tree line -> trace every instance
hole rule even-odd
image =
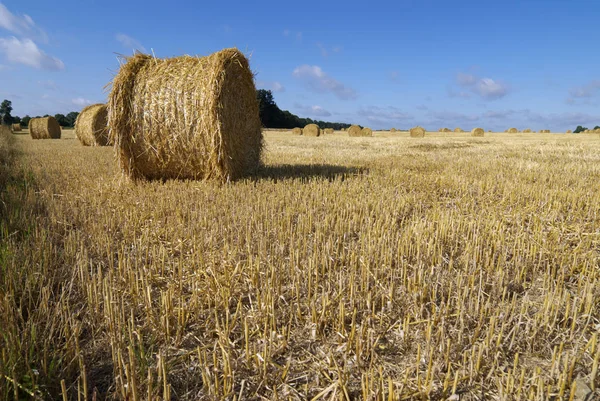
[[[23,127],[27,127],[31,119],[34,118],[48,117],[51,115],[38,116],[30,117],[28,114],[23,117],[16,116],[12,116],[12,112],[13,110],[11,101],[5,99],[0,105],[0,121],[2,125],[19,124]],[[56,114],[53,116],[61,126],[73,128],[80,112],[73,111],[65,115],[61,114]]]

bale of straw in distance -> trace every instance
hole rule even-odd
[[[410,129],[410,136],[413,137],[424,137],[426,132],[424,128],[419,126],[418,126]]]
[[[21,130],[21,125],[18,123],[14,124],[12,124],[12,132],[20,132]]]
[[[109,145],[107,121],[108,113],[106,104],[95,104],[86,107],[81,111],[76,120],[75,127],[75,132],[77,137],[84,146],[105,146]]]
[[[391,127],[390,132],[397,132],[397,129],[396,128],[392,128]]]
[[[361,131],[361,136],[367,137],[371,137],[373,136],[373,132],[372,129],[368,128],[369,127],[364,127]]]
[[[332,128],[325,128],[324,130],[324,134],[332,134],[334,133],[334,129]]]
[[[530,133],[533,131],[529,128],[524,129],[522,132],[525,133]]]
[[[231,47],[205,57],[184,56],[168,59],[160,59],[139,53],[126,60],[113,81],[108,104],[110,139],[116,150],[121,169],[131,178],[164,179],[174,178],[187,179],[213,179],[224,181],[240,178],[258,167],[263,145],[263,139],[254,79],[248,60],[239,50]]]
[[[362,135],[361,129],[360,126],[356,125],[351,125],[348,130],[348,135],[351,137],[358,137]]]
[[[514,128],[509,128],[507,132],[510,133],[518,133],[518,130],[517,129],[513,127]]]
[[[29,130],[30,134],[33,139],[61,139],[61,128],[57,120],[54,117],[50,116],[49,117],[39,118],[32,118],[29,123]]]
[[[297,127],[292,129],[292,133],[295,135],[302,135],[302,128]]]
[[[571,131],[570,129],[565,132],[567,133],[572,133],[572,129]]]
[[[481,128],[477,127],[478,128],[474,128],[471,132],[471,135],[475,137],[482,137],[485,135],[485,131]]]
[[[458,127],[454,129],[454,132],[459,133],[464,131],[459,127]]]
[[[303,136],[319,137],[322,133],[320,128],[318,125],[314,124],[307,124],[303,129]]]

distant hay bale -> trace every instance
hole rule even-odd
[[[297,127],[292,129],[292,133],[295,135],[302,135],[302,128]]]
[[[21,127],[20,123],[15,123],[17,124],[12,124],[12,132],[21,132]]]
[[[413,137],[424,137],[426,132],[425,129],[419,126],[418,126],[410,129],[410,136]]]
[[[319,126],[315,124],[309,124],[304,127],[303,131],[303,135],[305,136],[318,137],[321,135],[321,130]]]
[[[392,128],[391,127],[390,132],[397,132],[397,129],[396,128]]]
[[[570,129],[565,132],[567,133],[572,133],[572,129],[571,131]]]
[[[459,127],[455,128],[454,131],[456,133],[460,133],[464,131]]]
[[[488,130],[489,133],[494,132],[492,130]]]
[[[55,118],[51,116],[48,117],[40,118],[32,118],[29,123],[29,130],[30,134],[33,139],[61,139],[61,128],[59,124]]]
[[[471,132],[471,136],[478,137],[482,137],[485,135],[485,131],[481,128],[477,127],[478,128],[474,128]]]
[[[509,133],[518,133],[519,131],[517,129],[513,127],[514,128],[510,128],[506,131]]]
[[[522,132],[525,133],[530,133],[533,131],[529,128],[524,129]]]
[[[545,130],[541,130],[538,132],[543,133],[550,133],[551,131],[547,129],[543,129]]]
[[[332,128],[325,128],[324,130],[324,134],[332,134],[334,133],[334,129]]]
[[[107,121],[108,113],[106,104],[95,104],[86,107],[81,111],[76,120],[75,127],[75,133],[77,137],[84,146],[108,146],[109,144]]]
[[[590,131],[591,130],[587,129],[582,132],[586,133],[589,133]]]
[[[263,143],[263,138],[253,74],[246,57],[236,48],[225,49],[205,57],[184,56],[167,59],[161,59],[139,53],[127,59],[113,81],[108,104],[110,139],[117,151],[121,168],[131,179],[214,179],[222,181],[237,179],[251,172],[259,166]]]
[[[373,132],[372,129],[368,128],[369,127],[364,127],[361,131],[361,136],[367,137],[371,137],[373,136]]]
[[[361,134],[362,129],[357,125],[351,125],[348,130],[348,135],[351,137],[357,137],[362,136],[362,132]]]

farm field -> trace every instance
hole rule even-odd
[[[62,140],[32,140],[26,130],[16,135],[0,135],[0,322],[0,399],[158,399],[437,400],[561,400],[600,396],[598,370],[600,355],[600,140],[598,134],[487,133],[478,139],[467,133],[428,133],[425,138],[410,138],[408,132],[375,132],[373,137],[351,138],[340,132],[315,138],[265,130],[264,164],[256,175],[228,184],[172,180],[134,184],[121,177],[112,147],[82,147],[72,131],[63,130]]]

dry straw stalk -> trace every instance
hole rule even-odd
[[[29,130],[30,134],[33,139],[61,139],[61,128],[59,124],[55,118],[50,116],[51,117],[37,118],[32,118],[29,123]]]
[[[426,132],[424,128],[419,126],[418,126],[410,129],[410,136],[413,137],[424,137]]]
[[[309,124],[304,127],[303,131],[303,135],[305,136],[318,137],[321,135],[321,130],[319,126],[315,124]]]
[[[140,53],[126,60],[113,82],[108,104],[110,139],[114,143],[122,170],[131,178],[166,179],[170,178],[231,180],[244,176],[259,166],[263,140],[253,75],[246,57],[237,49],[231,48],[203,57],[184,56],[168,59],[160,59]]]
[[[471,132],[471,135],[475,137],[482,137],[486,134],[485,133],[484,129],[477,127],[478,128],[474,128]]]
[[[108,113],[106,104],[94,104],[84,108],[78,116],[75,125],[75,132],[77,137],[84,146],[105,146],[109,145],[108,129],[107,124]]]

